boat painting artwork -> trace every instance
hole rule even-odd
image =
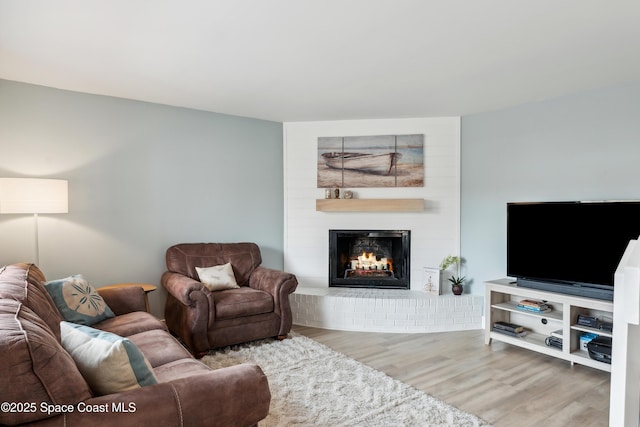
[[[396,159],[399,157],[397,153],[393,152],[378,154],[355,153],[349,152],[332,152],[328,153],[323,153],[322,155],[327,166],[336,169],[346,169],[381,175],[389,175],[396,164]]]
[[[410,135],[382,135],[366,136],[318,137],[318,188],[347,187],[353,188],[376,187],[422,187],[424,183],[424,135],[420,134]]]

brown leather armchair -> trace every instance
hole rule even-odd
[[[166,252],[167,270],[160,281],[168,293],[165,309],[165,320],[170,331],[182,339],[196,357],[201,357],[211,349],[270,337],[285,338],[291,329],[292,319],[289,295],[295,291],[298,282],[294,275],[261,266],[262,259],[259,247],[254,243],[185,243],[172,246]],[[211,291],[200,282],[196,267],[203,268],[230,263],[239,288],[216,291]]]

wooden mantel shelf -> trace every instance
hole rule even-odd
[[[316,211],[331,212],[418,212],[424,210],[424,199],[316,199]]]

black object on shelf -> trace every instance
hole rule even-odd
[[[598,321],[596,317],[589,316],[583,315],[578,315],[577,321],[578,325],[585,326],[593,328],[598,328]]]
[[[598,336],[589,342],[587,345],[588,352],[590,357],[595,360],[609,364],[611,364],[611,358],[612,340],[610,337]]]
[[[560,338],[554,336],[550,336],[545,339],[545,344],[550,347],[559,348],[557,349],[562,349],[563,340]]]
[[[515,333],[519,333],[524,331],[524,327],[520,325],[515,324],[502,321],[499,321],[494,323],[494,328],[504,330]]]
[[[599,326],[598,328],[604,332],[612,333],[613,325],[611,322],[599,322]]]

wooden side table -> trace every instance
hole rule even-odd
[[[154,285],[141,283],[120,283],[118,284],[114,284],[101,287],[100,289],[112,289],[126,287],[131,287],[136,286],[141,287],[145,293],[145,297],[146,311],[150,313],[150,308],[149,304],[148,295],[151,292],[156,290],[158,288]]]

